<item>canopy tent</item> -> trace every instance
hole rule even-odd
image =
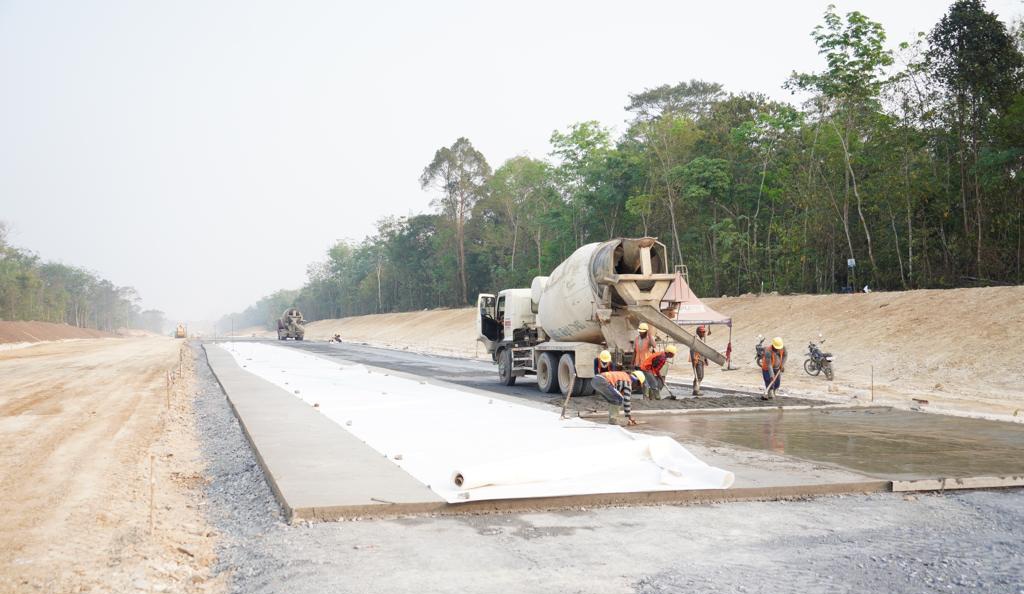
[[[679,326],[720,325],[726,325],[729,329],[729,339],[726,351],[727,367],[730,367],[732,347],[731,343],[732,335],[732,321],[731,317],[721,314],[703,303],[690,288],[688,281],[688,275],[685,266],[676,266],[674,279],[661,303],[661,311]]]

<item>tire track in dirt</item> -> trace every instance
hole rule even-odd
[[[164,502],[157,519],[176,513],[171,500],[190,518],[186,528],[158,520],[162,532],[155,539],[148,534],[149,453],[171,433],[187,434],[192,421],[191,402],[175,402],[169,411],[165,394],[165,372],[178,366],[180,341],[162,338],[112,340],[89,340],[32,347],[33,355],[25,358],[20,352],[0,353],[0,373],[6,380],[0,402],[0,503],[5,509],[6,521],[0,525],[0,591],[9,591],[4,584],[17,590],[74,591],[99,582],[102,591],[133,590],[154,574],[200,578],[181,591],[200,590],[207,578],[175,564],[185,553],[161,545],[168,534],[181,543],[205,537],[195,504],[186,501],[199,496],[202,490],[175,479],[169,468],[196,459],[171,448],[157,456],[159,490]],[[202,478],[202,473],[187,467],[175,474]],[[196,560],[195,543],[185,547],[189,561]],[[162,554],[172,558],[156,568]]]

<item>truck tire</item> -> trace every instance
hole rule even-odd
[[[538,387],[542,392],[549,393],[556,393],[560,391],[558,379],[558,354],[553,352],[543,352],[539,359],[536,371]]]
[[[559,360],[558,367],[558,379],[559,389],[562,394],[566,395],[575,372],[575,364],[573,355],[570,353],[564,353]],[[584,380],[578,377],[573,386],[573,391],[572,396],[576,397],[582,395],[584,388]]]
[[[505,386],[510,386],[514,385],[516,381],[516,377],[512,372],[513,365],[512,356],[512,350],[508,348],[500,350],[497,356],[499,382]]]

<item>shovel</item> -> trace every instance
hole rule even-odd
[[[570,399],[573,393],[577,377],[574,369],[573,372],[572,377],[565,397],[561,411],[561,419],[565,419],[566,410]]]

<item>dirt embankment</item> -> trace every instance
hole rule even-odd
[[[4,378],[0,404],[0,502],[6,517],[0,528],[0,592],[207,592],[224,590],[222,579],[211,578],[215,536],[202,515],[204,471],[194,427],[191,357],[185,357],[178,377],[180,342],[169,338],[128,338],[121,340],[83,340],[51,343],[0,353],[0,377]],[[151,509],[149,479],[151,458],[155,477]],[[173,389],[167,390],[167,372],[173,369]],[[154,532],[150,534],[150,513],[154,513]]]
[[[114,334],[86,328],[80,328],[65,324],[31,321],[0,321],[0,344],[15,343],[28,343],[58,340],[114,337]]]
[[[709,370],[705,385],[758,390],[761,380],[752,358],[757,334],[783,337],[789,350],[789,362],[782,386],[800,393],[870,399],[873,376],[875,402],[922,406],[912,399],[928,400],[928,407],[959,412],[1024,416],[1024,368],[1016,351],[1024,342],[1024,286],[841,295],[745,296],[704,300],[708,305],[733,318],[733,371]],[[387,347],[470,357],[486,355],[476,341],[475,308],[375,315],[315,322],[307,326],[306,340],[325,340],[337,332],[345,340]],[[808,341],[817,338],[819,331],[827,339],[823,347],[835,355],[836,382],[806,375],[802,367]],[[730,334],[726,327],[714,327],[708,342],[724,352]],[[692,377],[688,365],[683,361],[676,364],[672,375],[683,381]]]

